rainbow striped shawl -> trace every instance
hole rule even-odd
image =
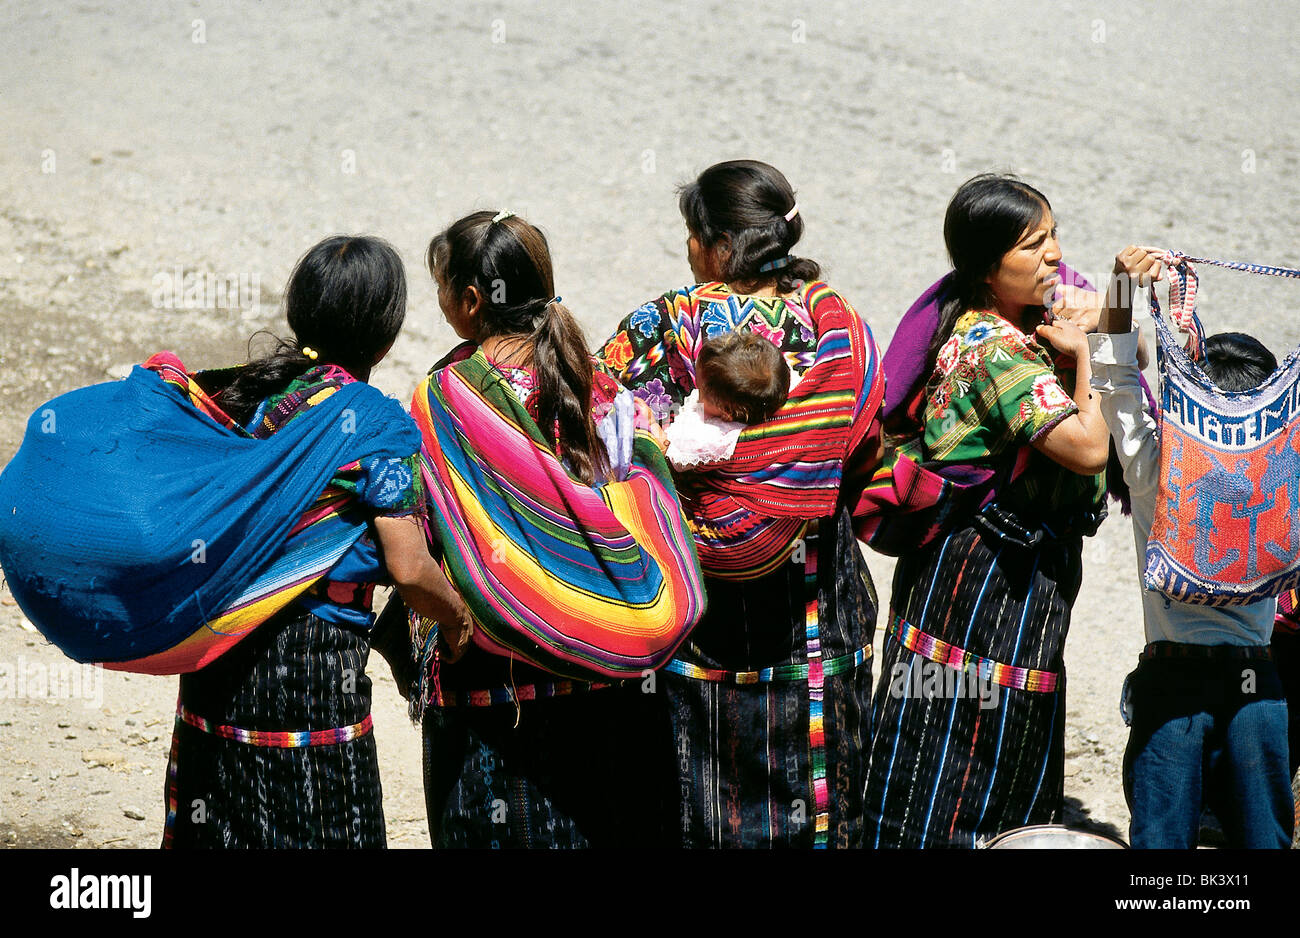
[[[431,538],[441,551],[445,571],[460,590],[477,623],[474,643],[491,653],[516,656],[562,676],[590,680],[594,676],[625,678],[663,665],[702,615],[705,600],[701,573],[667,464],[656,443],[639,431],[632,442],[632,465],[625,479],[588,487],[571,478],[502,374],[478,351],[468,358],[435,370],[415,394],[411,411],[423,435],[422,466],[430,501]]]
[[[202,391],[175,356],[163,352],[124,380],[72,391],[47,403],[30,418],[22,447],[0,477],[0,562],[19,606],[45,636],[73,659],[101,663],[111,669],[158,674],[191,672],[214,660],[314,584],[348,551],[364,531],[367,518],[348,493],[328,485],[335,472],[375,456],[409,456],[419,447],[416,429],[399,404],[363,382],[326,381],[298,404],[315,409],[311,419],[292,420],[262,440],[240,429]]]
[[[679,405],[694,386],[694,363],[704,339],[742,328],[770,338],[782,351],[800,378],[783,407],[769,420],[742,430],[732,457],[724,465],[679,476],[679,486],[690,516],[701,565],[710,576],[735,580],[756,578],[770,572],[792,556],[811,521],[832,515],[840,499],[848,459],[868,437],[884,396],[884,380],[877,349],[868,327],[854,309],[824,282],[805,283],[793,299],[739,296],[720,283],[703,284],[667,294],[632,313],[602,351],[603,358],[639,396],[669,396]]]

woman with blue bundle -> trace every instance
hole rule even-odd
[[[38,411],[21,449],[0,480],[0,557],[16,597],[37,626],[68,655],[123,670],[182,674],[167,786],[168,816],[164,845],[182,847],[382,847],[385,833],[367,675],[374,585],[394,582],[408,604],[446,623],[445,636],[459,644],[470,628],[464,606],[424,547],[424,502],[415,465],[420,434],[401,406],[364,382],[397,337],[406,311],[402,261],[388,243],[369,237],[330,237],[299,260],[286,290],[286,313],[295,337],[267,357],[238,368],[189,374],[176,355],[157,354],[122,382],[74,391],[45,406],[57,416],[57,433],[42,433]],[[96,490],[115,493],[112,502],[84,503]]]

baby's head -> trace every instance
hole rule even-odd
[[[766,421],[783,405],[789,392],[790,370],[780,350],[770,340],[750,332],[732,332],[719,337],[705,340],[698,354],[696,364],[696,381],[702,409],[710,416],[751,425]]]
[[[1208,338],[1205,344],[1206,354],[1203,369],[1217,387],[1226,391],[1245,391],[1257,388],[1274,373],[1277,367],[1276,357],[1255,338],[1243,333],[1219,333]]]

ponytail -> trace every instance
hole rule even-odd
[[[263,400],[281,391],[315,365],[295,344],[279,337],[277,346],[268,356],[255,360],[239,369],[233,381],[213,396],[214,400],[230,418],[242,426],[246,426]]]
[[[533,355],[538,386],[538,423],[545,438],[567,462],[574,475],[585,484],[592,485],[599,477],[607,477],[610,469],[606,450],[597,433],[591,412],[593,368],[585,336],[576,320],[562,303],[553,300],[546,307],[534,337]]]
[[[591,411],[593,367],[584,332],[567,308],[554,296],[552,264],[545,236],[534,226],[511,213],[482,211],[463,217],[433,238],[427,252],[428,268],[437,282],[461,296],[472,285],[483,298],[476,342],[495,336],[516,336],[531,343],[538,390],[538,425],[545,439],[567,463],[573,475],[588,486],[609,473],[608,456],[596,430]]]

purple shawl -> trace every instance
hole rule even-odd
[[[918,386],[930,378],[926,370],[927,349],[939,323],[939,313],[944,292],[952,276],[951,271],[931,286],[914,302],[901,319],[883,359],[882,366],[886,379],[885,396],[880,418],[887,423],[897,410],[912,398]],[[1123,514],[1128,515],[1130,511],[1127,487],[1116,467],[1108,473],[1109,493],[1120,502]],[[1096,293],[1096,288],[1078,272],[1061,263],[1059,269],[1060,283]],[[1156,404],[1152,393],[1144,378],[1139,373],[1139,380],[1149,405],[1155,413]]]
[[[942,296],[952,276],[950,271],[925,291],[912,305],[901,319],[883,359],[882,365],[886,378],[885,398],[881,418],[887,422],[896,409],[911,398],[918,384],[927,380],[926,366],[927,350],[938,325]],[[1058,268],[1061,284],[1096,292],[1088,280],[1062,262]]]

